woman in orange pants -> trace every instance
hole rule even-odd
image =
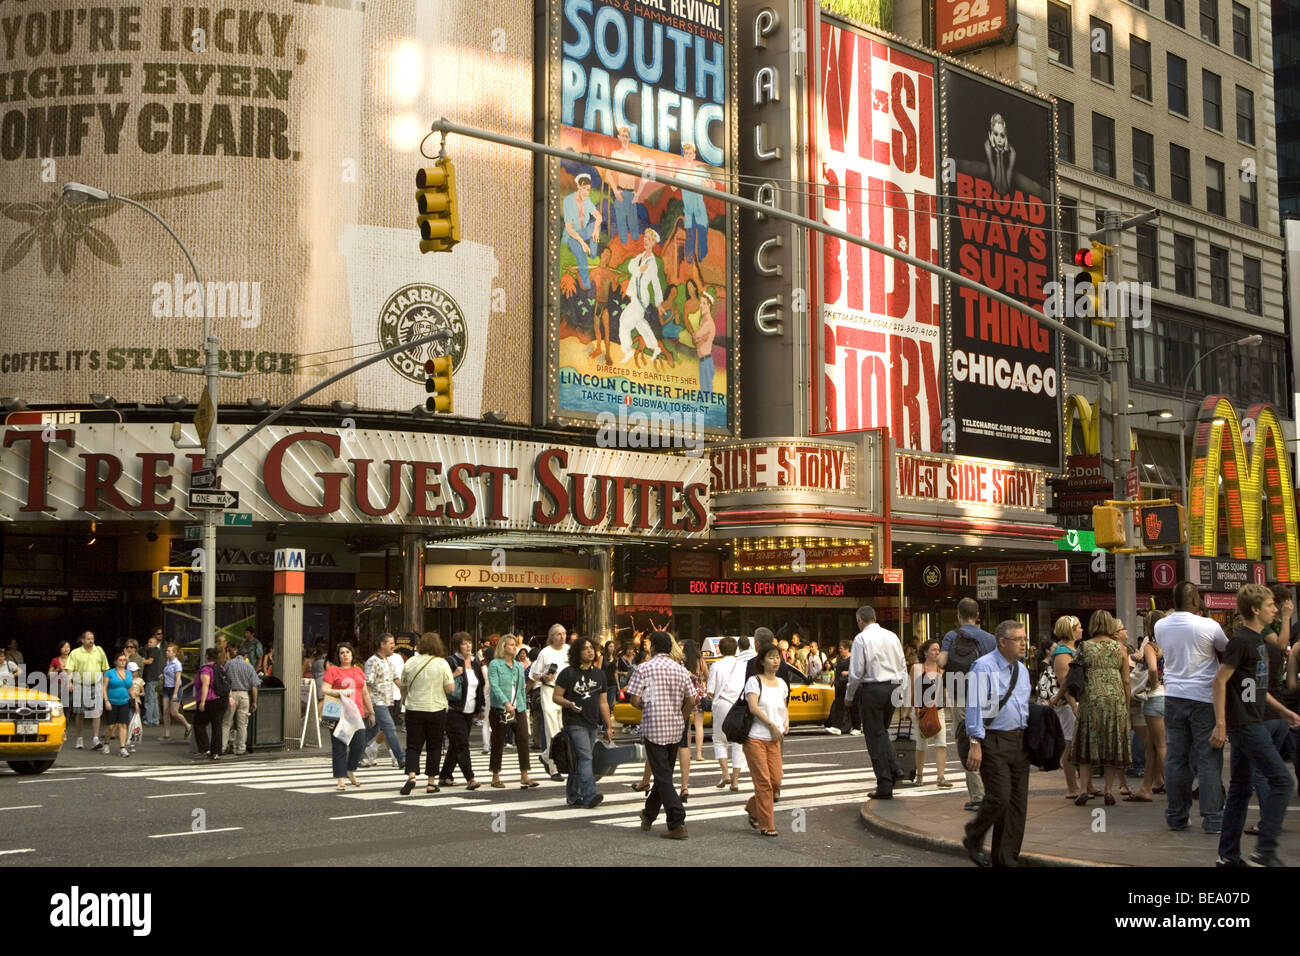
[[[744,688],[744,696],[754,720],[744,750],[756,792],[746,805],[750,825],[763,836],[774,837],[778,835],[774,820],[774,791],[780,787],[782,780],[782,739],[789,729],[788,704],[789,688],[785,681],[776,676],[782,662],[780,649],[773,644],[762,654],[760,673],[749,679]]]

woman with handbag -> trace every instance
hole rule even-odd
[[[408,796],[414,788],[418,774],[421,748],[425,751],[426,793],[439,793],[440,789],[436,782],[449,708],[447,695],[455,690],[455,680],[445,658],[442,642],[436,633],[426,631],[419,640],[416,653],[404,666],[402,684],[407,732],[405,768],[408,778],[399,792]]]
[[[756,793],[745,804],[750,826],[766,837],[777,837],[774,819],[774,797],[782,782],[782,740],[789,730],[788,702],[789,686],[777,676],[783,660],[779,646],[772,644],[763,649],[759,662],[762,669],[759,674],[749,679],[744,688],[745,701],[753,721],[744,747]]]
[[[349,643],[339,643],[336,652],[336,663],[325,670],[323,677],[325,700],[325,720],[342,720],[349,704],[356,708],[364,722],[373,725],[375,720],[372,702],[363,669],[355,664],[353,649]],[[346,791],[345,778],[355,786],[361,786],[355,772],[359,766],[366,747],[366,734],[358,730],[346,742],[331,734],[332,766],[337,791]],[[349,703],[344,703],[344,698],[348,698]]]
[[[954,786],[945,777],[947,751],[943,670],[938,663],[942,642],[932,639],[923,643],[919,649],[920,660],[912,668],[912,687],[916,697],[916,720],[919,731],[916,738],[916,785],[922,785],[927,749],[934,748],[938,788],[948,789]]]
[[[518,639],[512,634],[506,634],[500,640],[488,669],[488,680],[491,696],[489,714],[489,723],[491,731],[490,766],[492,788],[505,788],[500,779],[500,773],[507,735],[512,726],[521,772],[521,789],[535,788],[540,785],[529,778],[530,764],[527,704],[527,666],[517,661]]]
[[[1053,632],[1056,642],[1050,653],[1048,666],[1044,670],[1043,676],[1052,675],[1045,688],[1040,676],[1040,696],[1047,705],[1053,707],[1061,725],[1066,747],[1061,764],[1067,786],[1066,798],[1072,800],[1078,797],[1078,779],[1076,766],[1069,758],[1076,725],[1076,714],[1079,704],[1078,700],[1068,694],[1066,688],[1070,664],[1076,658],[1078,642],[1082,635],[1083,627],[1079,619],[1071,615],[1063,615],[1056,620]]]
[[[1146,757],[1144,778],[1140,790],[1124,798],[1132,802],[1151,802],[1154,795],[1164,793],[1165,724],[1164,720],[1165,688],[1163,684],[1163,655],[1153,638],[1155,623],[1163,617],[1163,611],[1151,610],[1144,620],[1144,636],[1135,659],[1131,677],[1134,700],[1140,700],[1145,727],[1137,732],[1144,745]]]
[[[709,674],[708,668],[705,664],[697,642],[693,640],[683,642],[684,665],[695,679],[698,697],[692,720],[695,740],[695,759],[703,762],[704,712],[705,687]],[[686,775],[683,771],[683,789],[685,789]]]
[[[736,658],[738,644],[735,638],[725,637],[719,643],[721,658],[712,664],[706,683],[706,692],[712,699],[712,735],[715,758],[719,764],[722,776],[715,788],[720,790],[729,787],[731,792],[739,792],[739,774],[748,769],[741,743],[729,741],[723,728],[728,714],[741,698],[744,686],[745,663]]]

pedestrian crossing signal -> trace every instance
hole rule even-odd
[[[181,570],[163,570],[153,572],[153,597],[160,601],[175,601],[188,599],[189,593],[189,572]]]
[[[460,240],[459,220],[454,168],[450,158],[442,157],[435,161],[436,165],[418,170],[416,178],[418,215],[417,222],[421,235],[420,252],[449,252]]]
[[[1093,511],[1093,527],[1096,545],[1102,548],[1119,548],[1128,546],[1123,509],[1112,506],[1094,506]]]
[[[426,381],[425,386],[428,396],[426,400],[426,408],[429,412],[447,414],[453,412],[453,370],[451,356],[439,356],[426,361],[425,366]]]

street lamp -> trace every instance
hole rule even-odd
[[[1251,347],[1260,345],[1264,341],[1261,334],[1251,334],[1216,347],[1198,356],[1186,376],[1183,387],[1181,408],[1186,415],[1187,393],[1191,379],[1201,361],[1218,351],[1235,347]],[[1185,451],[1185,439],[1180,422],[1180,439],[1179,443],[1180,455],[1180,487],[1184,508],[1191,508],[1188,493],[1188,481]],[[1191,580],[1191,542],[1190,537],[1184,545],[1184,580]],[[1215,419],[1211,424],[1222,424],[1222,419]]]
[[[91,202],[117,201],[140,209],[161,225],[179,246],[190,266],[198,286],[202,313],[202,333],[204,353],[204,367],[200,369],[173,368],[173,371],[205,375],[207,404],[210,408],[209,425],[204,442],[204,468],[214,468],[216,464],[218,389],[219,372],[217,339],[211,333],[204,286],[198,269],[188,249],[170,225],[151,209],[135,200],[77,182],[67,182],[62,189],[63,200],[70,205]],[[212,646],[215,632],[216,540],[216,513],[211,509],[204,509],[202,517],[202,551],[203,561],[201,609],[200,664],[204,659],[207,649]],[[236,377],[238,373],[224,373]]]

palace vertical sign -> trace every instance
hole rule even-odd
[[[935,61],[853,30],[823,21],[820,32],[820,94],[817,155],[823,187],[821,221],[925,260],[938,262],[936,115]],[[833,432],[886,426],[900,447],[931,452],[941,449],[942,396],[940,379],[942,345],[938,278],[897,260],[828,236],[818,237],[821,251],[822,307],[821,320],[824,430]]]
[[[1051,105],[1046,101],[945,67],[943,85],[944,155],[951,166],[944,182],[947,268],[1042,311],[1045,283],[1055,275],[1055,156]],[[1056,469],[1061,465],[1061,350],[1059,334],[1024,314],[967,287],[948,288],[948,380],[956,427],[955,452],[965,455],[1028,463]]]

